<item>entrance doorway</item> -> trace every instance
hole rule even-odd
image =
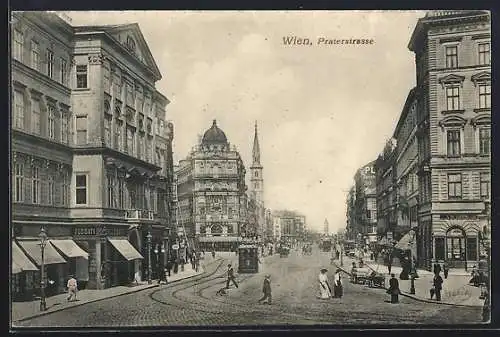
[[[446,259],[450,268],[465,268],[466,264],[466,236],[464,231],[460,228],[451,228],[446,234]]]

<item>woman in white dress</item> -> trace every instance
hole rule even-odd
[[[323,299],[329,299],[331,296],[331,289],[328,281],[327,270],[327,269],[322,268],[319,275],[319,279],[320,287],[319,285],[320,291],[320,298]]]

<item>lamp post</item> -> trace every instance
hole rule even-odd
[[[155,252],[157,264],[156,269],[157,267],[158,275],[159,279],[161,279],[161,273],[162,273],[160,261],[160,253],[163,255],[165,252],[164,245],[162,244],[157,244],[159,245],[155,245],[154,254]]]
[[[42,226],[40,233],[39,234],[41,253],[41,269],[40,290],[41,294],[40,305],[40,311],[44,311],[48,308],[46,306],[45,287],[45,276],[44,269],[45,265],[44,260],[44,252],[47,242],[47,235],[45,230]]]
[[[152,283],[151,272],[152,274],[151,257],[151,242],[152,236],[149,230],[148,233],[146,237],[147,239],[148,260],[148,284],[150,284]]]

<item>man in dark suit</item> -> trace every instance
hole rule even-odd
[[[270,276],[268,273],[265,277],[263,284],[263,293],[264,293],[263,297],[257,302],[262,303],[267,299],[267,304],[269,304],[269,306],[272,302],[271,287],[270,282]]]
[[[391,278],[389,281],[389,288],[387,291],[387,293],[391,295],[391,303],[398,303],[399,301],[399,296],[398,296],[400,292],[399,287],[399,283],[397,279],[395,278],[395,274],[391,274]]]
[[[443,281],[442,277],[438,274],[440,273],[436,273],[434,277],[433,282],[436,298],[437,301],[441,301],[441,293]]]
[[[227,279],[226,285],[226,289],[229,289],[229,285],[231,281],[232,281],[234,285],[238,288],[238,285],[235,279],[234,275],[234,271],[231,265],[232,264],[228,264]]]

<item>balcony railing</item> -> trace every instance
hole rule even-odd
[[[126,217],[127,219],[146,220],[154,220],[154,212],[150,210],[132,209],[134,210],[127,210],[126,213]]]

